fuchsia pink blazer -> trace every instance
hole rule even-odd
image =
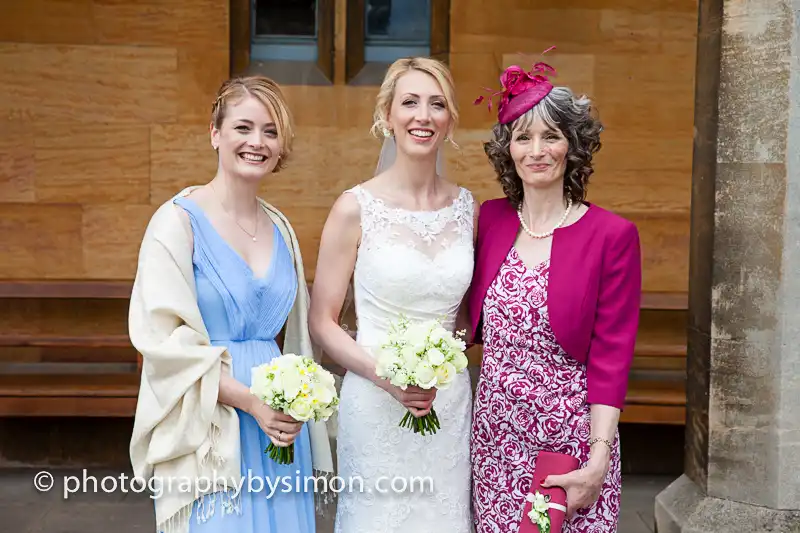
[[[560,345],[569,356],[587,365],[587,401],[591,404],[602,404],[623,409],[639,321],[642,275],[639,234],[635,224],[611,212],[589,203],[589,209],[576,223],[556,230],[553,236],[550,262],[547,303],[551,327]],[[469,306],[474,343],[482,344],[483,303],[488,290],[515,241],[520,225],[516,211],[506,197],[483,202],[479,215],[475,270],[469,297]]]

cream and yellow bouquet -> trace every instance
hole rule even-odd
[[[252,372],[250,392],[275,410],[288,415],[301,422],[306,422],[312,419],[316,421],[327,421],[334,413],[339,403],[333,375],[311,358],[289,353],[279,356],[269,362],[253,368]],[[265,451],[272,459],[281,464],[291,464],[294,459],[294,444],[281,448],[271,443]]]
[[[457,374],[465,370],[468,364],[468,360],[465,354],[466,345],[463,338],[467,332],[462,331],[455,335],[443,328],[440,321],[435,319],[412,323],[405,316],[401,316],[397,322],[391,325],[388,335],[377,356],[376,367],[376,374],[404,390],[409,386],[417,386],[423,389],[447,389]],[[400,422],[401,427],[411,428],[417,434],[435,433],[441,426],[434,408],[428,414],[417,418],[409,410]]]

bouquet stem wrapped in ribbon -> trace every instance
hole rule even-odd
[[[386,341],[382,346],[377,358],[376,372],[379,377],[387,379],[394,385],[404,390],[409,386],[417,386],[423,389],[447,389],[457,374],[463,372],[469,363],[465,354],[466,345],[462,338],[467,333],[463,331],[454,335],[443,328],[439,320],[431,320],[413,323],[402,315],[397,322],[391,326]],[[442,426],[433,407],[428,414],[417,418],[409,410],[401,420],[399,425],[422,435],[435,433]]]
[[[337,408],[339,403],[333,375],[310,358],[293,354],[284,354],[267,363],[254,367],[252,371],[250,392],[275,410],[288,415],[301,422],[306,422],[312,419],[316,421],[327,421]],[[270,443],[265,452],[274,460],[280,464],[291,464],[294,460],[294,444],[282,448]]]

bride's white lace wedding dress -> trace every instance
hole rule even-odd
[[[351,372],[345,375],[341,388],[337,441],[338,473],[346,485],[339,495],[335,533],[467,533],[471,531],[469,438],[472,407],[472,389],[469,375],[466,371],[456,377],[450,388],[438,391],[434,404],[441,426],[435,435],[422,436],[398,425],[406,410],[395,398],[365,379]],[[454,331],[456,314],[471,280],[473,269],[473,196],[463,187],[457,199],[447,207],[433,212],[410,211],[389,206],[358,185],[347,192],[357,196],[361,209],[362,236],[354,272],[354,297],[357,319],[357,342],[368,351],[383,341],[389,324],[402,313],[412,320],[444,317],[447,330]]]

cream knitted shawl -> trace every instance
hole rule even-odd
[[[193,502],[213,492],[241,486],[239,423],[235,409],[217,402],[220,377],[223,372],[231,374],[234,362],[224,346],[212,346],[198,307],[192,259],[193,241],[171,198],[159,207],[149,222],[139,251],[138,266],[130,302],[129,333],[133,345],[142,356],[143,366],[130,449],[131,461],[135,477],[154,488],[157,531],[186,532]],[[311,355],[319,362],[321,353],[312,346],[307,324],[309,298],[298,240],[286,217],[270,204],[260,200],[263,208],[280,230],[294,260],[298,283],[298,293],[285,327],[284,352]],[[315,475],[330,476],[333,472],[332,454],[326,424],[308,422]],[[328,494],[315,494],[318,504],[330,502]],[[197,187],[188,187],[178,194],[185,195]]]

